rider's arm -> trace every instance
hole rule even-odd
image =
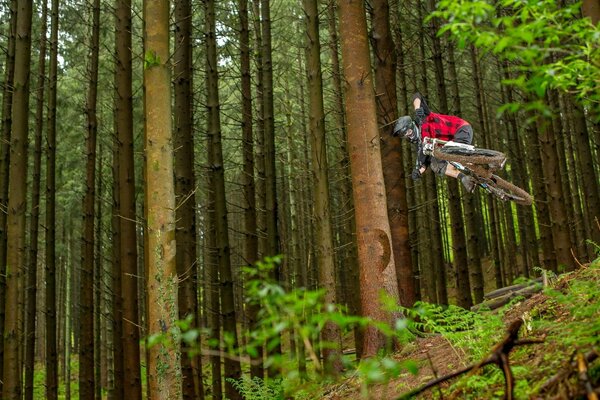
[[[430,114],[429,108],[424,98],[421,94],[417,92],[413,96],[413,106],[415,110],[416,121],[419,126],[421,126],[426,117]]]

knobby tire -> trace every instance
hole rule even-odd
[[[502,165],[506,157],[503,153],[494,150],[474,148],[474,150],[470,150],[458,147],[444,146],[445,147],[438,148],[434,150],[434,157],[447,161],[454,161],[463,164],[468,164],[489,165],[497,169]]]
[[[515,185],[501,178],[496,175],[492,175],[491,180],[495,182],[495,186],[505,192],[508,196],[507,200],[511,200],[520,205],[528,206],[532,204],[533,199],[529,193]]]

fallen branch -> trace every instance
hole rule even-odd
[[[520,296],[527,298],[541,291],[544,287],[539,283],[535,283],[525,287],[518,290],[507,293],[502,296],[491,299],[478,304],[471,307],[471,311],[477,311],[483,308],[488,308],[491,310],[498,308],[508,303],[513,299]]]
[[[542,283],[543,278],[540,277],[533,280],[529,281],[525,283],[517,284],[497,289],[485,294],[483,299],[490,299],[501,296],[507,292],[513,292],[535,284],[536,283]]]
[[[509,354],[512,349],[517,346],[537,343],[541,343],[544,339],[530,339],[518,340],[518,332],[523,323],[522,319],[517,319],[510,324],[508,332],[504,339],[491,350],[490,355],[478,363],[464,368],[442,377],[432,380],[421,387],[413,390],[402,395],[397,399],[408,399],[421,393],[430,388],[445,382],[453,378],[469,372],[468,376],[472,376],[484,366],[490,364],[496,364],[503,372],[505,379],[505,399],[509,400],[513,400],[514,380],[509,361]]]

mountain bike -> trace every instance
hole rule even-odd
[[[471,176],[482,189],[491,194],[504,201],[512,201],[518,204],[528,206],[532,204],[533,200],[530,194],[524,190],[505,180],[494,174],[496,171],[503,168],[506,161],[506,156],[502,153],[498,151],[476,147],[472,145],[446,141],[428,137],[424,137],[422,144],[424,154],[432,156],[438,159],[447,161],[464,174]]]

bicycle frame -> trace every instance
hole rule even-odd
[[[473,145],[456,142],[451,142],[439,139],[428,137],[423,138],[423,154],[433,156],[434,149],[438,146],[443,146],[448,144],[455,147],[459,147],[472,152],[476,148]]]

